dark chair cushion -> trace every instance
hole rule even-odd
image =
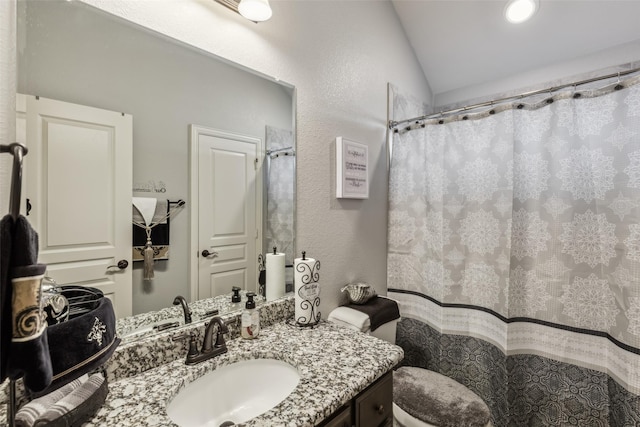
[[[435,372],[420,368],[412,367],[401,367],[394,372],[393,379],[393,400],[395,404],[412,416],[427,423],[442,427],[454,426],[459,427],[484,427],[490,422],[490,411],[485,402],[473,392],[463,385],[450,378]]]

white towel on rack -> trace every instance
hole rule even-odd
[[[153,217],[156,210],[157,200],[156,198],[140,197],[132,197],[132,203],[140,213],[146,225],[150,225],[153,221]]]

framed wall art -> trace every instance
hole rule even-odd
[[[367,199],[369,195],[368,160],[368,146],[342,137],[336,137],[336,198],[346,198]]]

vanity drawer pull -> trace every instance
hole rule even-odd
[[[375,407],[376,411],[379,415],[383,415],[385,409],[383,404],[380,404]]]

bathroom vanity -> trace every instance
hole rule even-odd
[[[301,328],[292,324],[293,296],[288,296],[280,300],[265,303],[259,308],[264,326],[259,337],[254,340],[244,340],[238,337],[237,312],[222,317],[229,326],[226,353],[195,365],[185,365],[188,341],[180,338],[194,331],[202,342],[205,320],[173,330],[165,331],[121,345],[108,363],[109,393],[106,402],[86,426],[176,426],[167,414],[167,407],[174,397],[190,383],[215,369],[249,359],[277,359],[297,368],[300,379],[293,392],[276,406],[240,425],[247,426],[373,426],[384,425],[391,420],[391,370],[404,358],[401,348],[370,336],[324,321],[311,328]],[[4,418],[6,407],[2,404],[0,418]],[[252,388],[251,381],[238,386]]]
[[[368,426],[389,427],[393,425],[393,413],[392,409],[393,389],[393,381],[392,372],[388,372],[382,377],[376,381],[366,389],[344,405],[322,423],[321,427],[366,427]]]

